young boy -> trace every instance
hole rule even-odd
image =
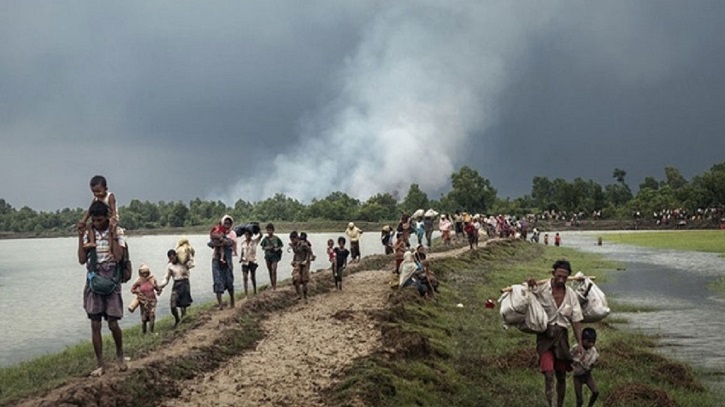
[[[338,247],[334,248],[335,260],[336,261],[335,266],[333,269],[333,275],[336,287],[338,290],[342,290],[342,277],[344,268],[346,268],[347,264],[347,259],[350,253],[345,247],[346,241],[345,237],[340,236],[338,239]]]
[[[593,328],[587,327],[582,330],[582,346],[584,350],[583,354],[578,355],[572,350],[574,360],[572,365],[573,369],[573,380],[576,397],[576,406],[579,407],[583,406],[583,400],[582,387],[585,383],[590,390],[591,394],[588,405],[588,407],[592,407],[597,399],[599,394],[599,390],[593,377],[591,371],[598,357],[595,345],[597,337],[597,333]]]
[[[116,199],[114,194],[108,190],[106,178],[97,174],[90,181],[90,188],[93,194],[93,198],[91,203],[99,201],[105,203],[109,208],[109,217],[116,220],[115,221],[117,225],[119,218],[116,203]],[[78,229],[80,230],[82,224],[84,229],[90,217],[90,212],[86,211],[78,224]],[[88,233],[88,242],[85,247],[90,248],[95,247],[95,233]],[[90,230],[93,231],[93,225],[91,224]]]
[[[294,231],[289,234],[290,240],[290,246],[293,252],[293,258],[292,265],[293,269],[292,276],[293,284],[299,300],[303,299],[307,303],[307,296],[308,292],[307,285],[310,279],[310,274],[309,272],[312,253],[309,245],[305,240],[301,239],[297,231]]]
[[[167,251],[168,262],[164,278],[158,288],[163,289],[170,281],[174,282],[170,299],[170,310],[175,319],[173,329],[177,327],[183,317],[185,317],[187,307],[191,305],[193,301],[190,291],[189,275],[190,275],[188,263],[181,263],[178,258],[177,252],[173,249]],[[179,307],[181,311],[181,316],[179,316]]]

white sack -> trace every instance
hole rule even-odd
[[[572,287],[576,292],[582,309],[583,319],[583,323],[590,323],[597,322],[608,316],[611,311],[607,303],[606,296],[592,280],[588,278],[583,278],[583,280],[573,282]],[[579,271],[574,277],[584,277],[584,275]]]
[[[411,217],[415,219],[416,218],[421,218],[423,217],[425,212],[424,211],[423,209],[418,209],[413,213]]]
[[[517,325],[521,323],[524,323],[529,302],[528,297],[531,296],[526,286],[522,284],[513,285],[511,291],[503,293],[498,301],[500,305],[500,313],[505,325]]]
[[[525,284],[519,284],[511,286],[511,291],[505,293],[500,297],[498,301],[500,305],[500,314],[506,326],[514,326],[523,332],[528,333],[537,333],[546,331],[548,323],[548,317],[543,307]]]
[[[426,217],[434,218],[440,214],[436,211],[432,209],[430,209],[426,211],[424,215]]]
[[[546,312],[535,296],[529,294],[529,303],[524,322],[518,326],[521,331],[527,333],[539,333],[547,331],[548,321],[548,316]]]

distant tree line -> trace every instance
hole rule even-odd
[[[437,199],[432,199],[416,184],[411,184],[405,197],[400,200],[397,194],[379,193],[363,201],[338,191],[306,204],[280,193],[259,202],[250,202],[240,199],[231,207],[219,201],[205,201],[197,198],[187,203],[162,201],[155,203],[135,199],[119,209],[122,225],[129,230],[190,227],[215,224],[225,214],[231,214],[238,222],[255,221],[308,221],[321,220],[344,221],[352,220],[374,222],[398,220],[402,212],[410,214],[419,209],[433,208],[442,213],[451,213],[456,210],[485,214],[503,213],[518,216],[548,212],[566,213],[589,217],[594,214],[603,219],[630,219],[633,213],[640,213],[646,216],[659,211],[677,208],[693,214],[700,209],[716,208],[721,212],[725,201],[725,161],[687,181],[675,167],[665,167],[665,180],[646,177],[635,196],[626,181],[626,171],[618,168],[613,171],[613,183],[603,186],[591,180],[576,178],[572,181],[537,176],[533,180],[530,194],[512,200],[499,198],[490,181],[466,165],[451,175],[451,191]],[[86,208],[64,209],[53,212],[38,212],[28,207],[16,209],[0,198],[0,233],[70,234]]]

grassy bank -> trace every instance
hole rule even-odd
[[[442,292],[438,300],[427,302],[420,300],[413,290],[402,290],[391,297],[389,313],[381,317],[385,350],[357,363],[330,392],[333,404],[358,400],[367,405],[382,406],[543,406],[543,378],[537,370],[537,358],[534,350],[535,336],[513,329],[503,330],[498,310],[485,309],[483,304],[486,298],[498,298],[499,288],[522,281],[528,276],[546,277],[553,261],[561,257],[568,257],[575,269],[604,278],[617,267],[594,256],[563,249],[547,248],[542,245],[506,242],[492,248],[470,253],[461,258],[435,261],[433,265],[442,282]],[[594,373],[601,391],[601,405],[629,407],[646,406],[719,406],[713,394],[702,387],[689,367],[667,359],[655,353],[655,340],[638,334],[621,331],[604,322],[593,324],[601,336],[597,344],[601,361]],[[566,405],[574,405],[573,389],[569,381]]]
[[[689,230],[685,231],[671,231],[653,232],[610,234],[603,234],[603,240],[607,242],[628,244],[647,247],[673,249],[677,250],[709,252],[718,253],[722,256],[725,256],[725,230]]]

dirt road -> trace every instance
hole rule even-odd
[[[327,406],[319,391],[331,386],[336,375],[350,366],[358,358],[366,356],[381,346],[381,334],[371,316],[371,312],[385,307],[391,291],[389,284],[392,273],[388,270],[371,270],[353,274],[345,279],[343,291],[334,291],[311,298],[307,304],[301,303],[286,311],[272,316],[262,324],[266,338],[253,350],[232,359],[218,370],[206,375],[202,380],[189,384],[178,398],[164,402],[161,406],[196,406],[203,405],[226,406]],[[443,256],[455,256],[465,249],[460,249],[450,252],[431,254],[431,258]]]
[[[365,357],[381,347],[381,331],[373,317],[376,310],[384,309],[392,292],[389,285],[392,276],[390,268],[386,270],[369,270],[357,272],[345,277],[343,291],[334,290],[311,296],[307,303],[301,301],[282,310],[270,312],[267,318],[262,321],[263,338],[255,347],[230,358],[206,373],[181,381],[165,377],[161,365],[171,360],[189,358],[199,349],[212,345],[225,329],[231,329],[228,322],[236,313],[247,312],[244,299],[238,308],[210,312],[202,317],[190,331],[152,354],[129,362],[129,369],[126,373],[110,368],[102,378],[77,378],[43,396],[21,401],[18,406],[80,405],[94,406],[139,404],[139,400],[122,396],[121,383],[131,375],[144,374],[152,378],[154,387],[174,387],[165,393],[161,406],[327,406],[321,391],[330,387],[339,373],[351,366],[358,358]],[[248,302],[272,300],[276,297],[295,298],[292,286],[284,286],[275,291],[265,291]],[[466,247],[438,253],[429,254],[429,259],[456,256],[469,249]],[[314,274],[313,279],[331,278],[330,271]]]

